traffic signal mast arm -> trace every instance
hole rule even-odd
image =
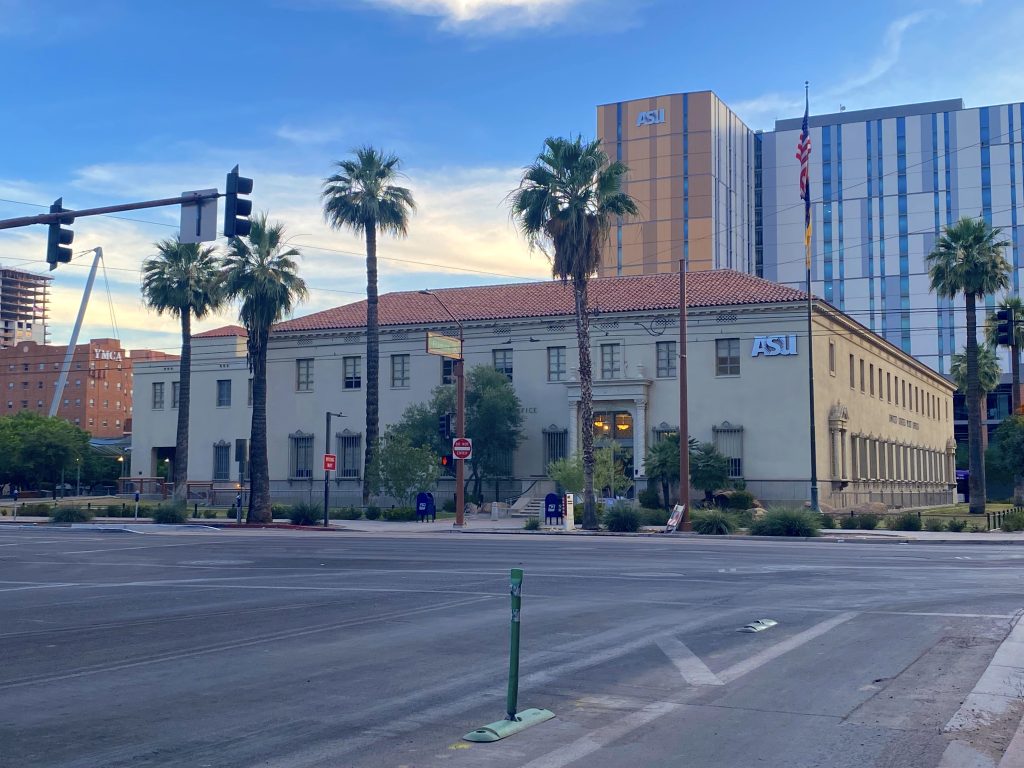
[[[90,216],[159,207],[196,203],[208,199],[214,199],[227,196],[223,193],[216,192],[212,193],[196,193],[169,198],[78,210],[64,210],[60,212],[50,213],[0,220],[0,230],[35,225],[44,225],[64,223],[69,223],[68,219],[75,219]]]

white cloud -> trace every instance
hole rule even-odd
[[[496,31],[534,27],[548,27],[564,19],[570,10],[581,4],[585,0],[362,0],[367,4],[418,15],[442,18],[444,28],[460,29],[469,26]]]
[[[321,144],[338,141],[345,133],[340,126],[307,126],[301,127],[287,124],[280,127],[275,133],[276,137],[298,144]]]

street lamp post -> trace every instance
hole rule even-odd
[[[465,398],[464,353],[463,349],[464,335],[463,324],[458,320],[439,296],[428,290],[420,290],[420,294],[432,296],[456,324],[459,332],[459,356],[453,363],[453,372],[456,379],[456,437],[465,437]],[[465,526],[464,510],[465,506],[464,477],[464,460],[453,456],[455,462],[456,480],[455,508],[456,516],[454,527],[461,528]]]
[[[323,525],[325,528],[329,527],[329,506],[330,488],[329,484],[330,472],[326,467],[325,462],[324,475],[324,508]],[[340,412],[328,412],[326,414],[325,455],[330,453],[330,440],[331,422],[332,416],[342,417],[344,415]]]

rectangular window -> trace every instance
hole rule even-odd
[[[343,373],[344,381],[343,388],[346,390],[357,390],[361,389],[361,358],[357,356],[347,356],[343,358]]]
[[[887,371],[886,376],[886,396],[887,402],[892,403],[892,388],[891,373]]]
[[[337,436],[337,452],[339,461],[338,478],[359,478],[362,464],[362,457],[361,434],[353,434],[346,431]]]
[[[455,383],[455,360],[447,357],[441,357],[441,385],[451,385]]]
[[[869,368],[869,394],[873,397],[875,392],[875,388],[874,365],[870,363]]]
[[[253,378],[249,377],[247,384],[247,406],[252,408],[253,404]]]
[[[398,354],[396,355],[391,355],[391,384],[392,388],[408,388],[410,385],[410,354]]]
[[[829,340],[828,354],[829,370],[830,375],[835,376],[836,374],[836,352],[835,341]]]
[[[859,374],[860,390],[862,393],[865,392],[865,387],[866,383],[865,378],[865,363],[863,359],[859,359]]]
[[[154,382],[152,385],[152,409],[156,410],[160,410],[164,408],[164,382]]]
[[[883,374],[880,366],[878,369],[878,396],[880,400],[884,399],[883,382]]]
[[[617,343],[600,344],[601,372],[602,379],[615,379],[620,377],[621,371],[621,345]]]
[[[179,407],[180,393],[180,382],[176,381],[172,383],[172,402],[171,407],[175,409]]]
[[[513,349],[496,349],[492,351],[493,365],[496,370],[506,375],[510,382],[513,380]]]
[[[849,357],[849,385],[851,389],[855,389],[855,359],[852,353]]]
[[[725,339],[716,339],[716,369],[715,376],[736,376],[740,375],[740,346],[738,338],[727,338]]]
[[[725,422],[720,426],[712,426],[713,444],[718,451],[729,459],[729,478],[741,478],[743,474],[743,427]]]
[[[216,385],[216,403],[217,407],[230,407],[231,403],[231,380],[217,380]]]
[[[291,469],[290,478],[295,479],[307,479],[312,477],[313,457],[313,436],[300,434],[290,435],[291,449]]]
[[[296,359],[296,391],[303,392],[309,392],[313,391],[313,383],[314,361],[311,357],[306,359]]]
[[[548,372],[548,382],[560,382],[566,380],[566,347],[562,346],[547,348]]]
[[[673,341],[656,342],[657,366],[657,378],[674,378],[677,374],[677,342]]]
[[[213,481],[230,481],[230,452],[231,446],[227,443],[222,442],[214,445],[214,460]]]

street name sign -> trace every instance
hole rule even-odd
[[[434,332],[428,330],[426,340],[426,352],[429,354],[437,355],[454,359],[462,359],[462,341],[457,338],[448,336]]]

